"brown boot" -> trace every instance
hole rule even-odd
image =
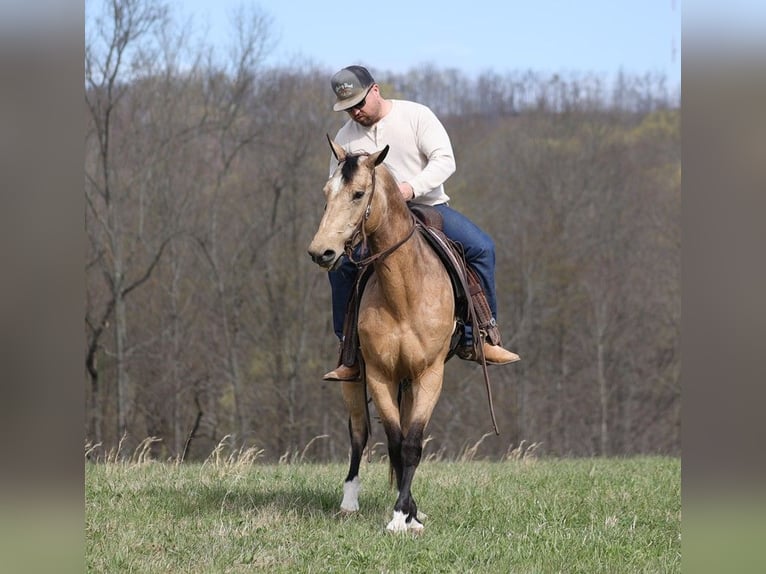
[[[498,345],[491,345],[485,342],[483,346],[484,357],[487,363],[494,364],[506,364],[515,362],[520,360],[520,356]]]
[[[487,364],[499,365],[512,363],[520,360],[520,356],[497,345],[492,345],[484,341],[483,348],[484,356]],[[481,362],[480,357],[476,355],[472,346],[457,348],[456,353],[459,358],[470,361]]]
[[[322,379],[326,381],[360,381],[360,369],[358,363],[351,367],[342,364],[332,371],[325,374]]]

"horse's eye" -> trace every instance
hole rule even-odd
[[[363,191],[357,191],[353,193],[352,199],[356,201],[357,200],[361,199],[364,196],[365,192]]]

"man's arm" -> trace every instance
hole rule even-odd
[[[423,107],[419,116],[417,124],[416,136],[418,149],[427,159],[427,164],[421,173],[405,182],[412,188],[414,197],[424,194],[444,183],[455,171],[456,165],[450,140],[446,130],[434,113],[428,107]]]

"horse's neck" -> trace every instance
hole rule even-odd
[[[385,189],[380,188],[378,192],[382,192],[376,207],[378,216],[375,229],[369,236],[370,247],[373,254],[383,252],[401,244],[376,262],[375,267],[381,288],[390,301],[404,301],[410,298],[401,299],[400,294],[417,283],[403,280],[418,271],[415,267],[417,249],[423,246],[419,243],[420,238],[417,233],[413,233],[414,219],[406,204],[401,198],[398,186],[392,177],[378,183],[386,185]]]
[[[377,175],[379,188],[375,192],[377,196],[377,200],[371,209],[376,213],[374,230],[369,235],[371,248],[373,253],[383,252],[395,245],[400,241],[412,230],[413,218],[406,204],[401,197],[398,186],[392,176],[387,172],[382,170]]]

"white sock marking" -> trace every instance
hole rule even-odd
[[[341,510],[347,512],[355,512],[359,510],[358,497],[361,489],[361,485],[359,476],[355,476],[353,480],[345,482],[343,486],[343,499],[341,503]]]
[[[393,515],[393,519],[389,522],[387,526],[387,530],[391,532],[403,532],[407,530],[406,517],[404,513],[400,511],[394,511]]]

